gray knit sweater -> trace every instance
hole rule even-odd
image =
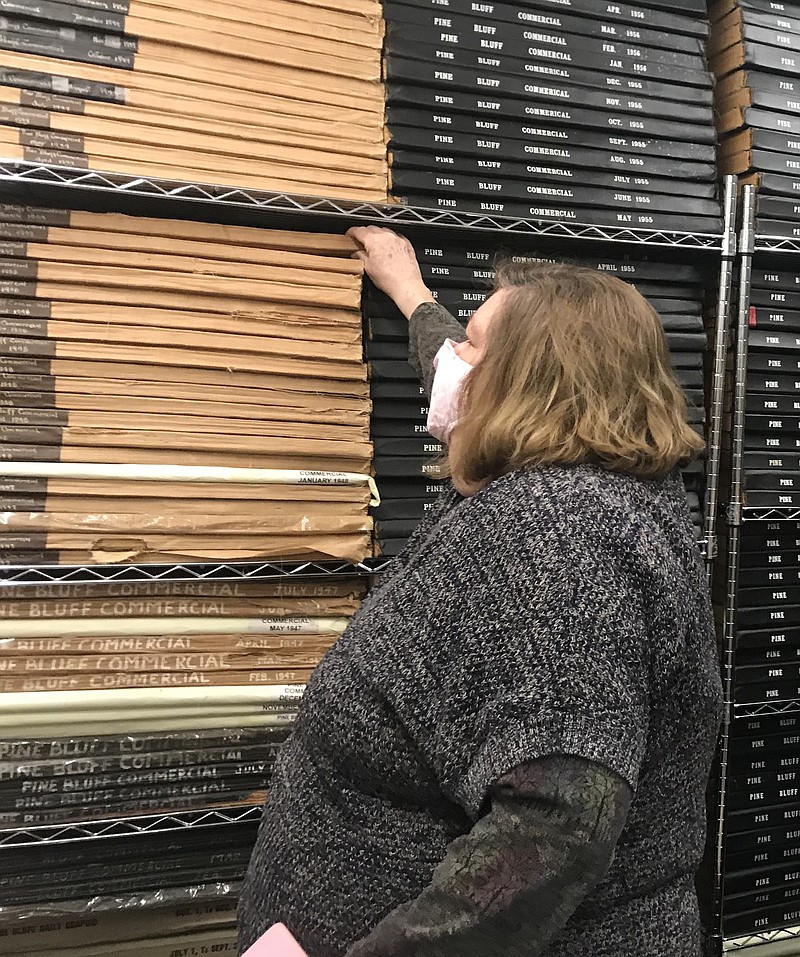
[[[368,597],[346,632],[312,677],[295,732],[281,755],[254,853],[244,904],[246,921],[286,921],[313,957],[339,957],[395,908],[418,897],[453,843],[471,832],[498,781],[527,762],[552,755],[572,755],[609,769],[628,783],[634,794],[609,870],[578,907],[566,913],[544,953],[551,957],[697,957],[699,937],[693,879],[705,834],[703,793],[718,726],[720,687],[710,610],[682,485],[677,477],[648,482],[583,466],[513,471],[466,501],[449,492],[417,530],[401,560]],[[525,954],[524,936],[510,953]]]

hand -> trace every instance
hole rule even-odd
[[[421,303],[434,301],[430,291],[424,284],[411,242],[389,229],[375,226],[349,228],[347,235],[361,247],[352,256],[360,259],[369,278],[394,301],[402,313],[408,318]]]

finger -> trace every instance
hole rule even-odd
[[[359,237],[362,242],[364,237],[371,237],[373,238],[387,231],[384,228],[369,224],[369,225],[352,227],[348,232],[355,232]]]
[[[350,228],[346,231],[345,235],[357,243],[364,244],[364,237],[367,227],[356,226]]]

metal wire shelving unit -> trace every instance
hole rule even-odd
[[[744,719],[778,717],[800,714],[800,698],[792,697],[776,700],[737,701],[735,693],[735,664],[737,631],[739,568],[743,528],[750,523],[800,521],[800,508],[786,506],[754,507],[746,506],[744,464],[745,415],[751,279],[754,259],[765,254],[771,256],[800,253],[800,240],[755,234],[756,191],[750,186],[743,189],[740,216],[741,228],[738,257],[738,300],[733,344],[734,358],[730,463],[731,477],[727,513],[728,526],[722,659],[725,708],[720,747],[720,781],[718,793],[715,847],[714,919],[716,928],[715,941],[719,953],[743,952],[760,957],[787,957],[800,952],[800,926],[783,927],[727,936],[723,933],[726,824],[728,797],[728,770],[734,725]],[[746,697],[746,687],[741,694]]]
[[[714,332],[714,348],[710,396],[707,474],[704,519],[704,539],[703,546],[710,577],[713,563],[717,555],[717,525],[719,484],[722,450],[722,425],[724,405],[725,371],[732,300],[734,266],[737,254],[736,215],[736,179],[731,176],[724,181],[723,202],[723,222],[724,230],[720,252],[720,266]]]
[[[743,520],[748,522],[759,521],[775,521],[800,520],[800,508],[794,507],[790,508],[772,507],[742,507],[742,516]]]
[[[719,781],[714,839],[713,927],[715,944],[720,953],[725,945],[721,928],[723,911],[727,797],[727,771],[733,721],[747,712],[738,710],[734,703],[734,663],[737,610],[737,589],[742,517],[743,465],[746,383],[745,371],[747,358],[748,338],[749,290],[752,264],[754,192],[750,186],[743,191],[742,228],[738,245],[739,265],[738,295],[734,338],[732,345],[735,356],[735,376],[731,433],[731,479],[727,521],[728,529],[723,641],[722,674],[724,709],[719,752]],[[756,705],[759,714],[781,713],[789,701]]]
[[[733,712],[733,717],[737,719],[759,717],[774,715],[783,715],[800,712],[800,699],[794,698],[775,700],[768,702],[759,702],[732,704]]]
[[[795,254],[800,253],[800,238],[796,239],[776,236],[771,236],[759,235],[755,238],[754,251],[756,253],[768,252],[773,253],[786,253]]]
[[[754,953],[751,948],[758,947],[758,957],[787,957],[798,952],[792,944],[798,942],[796,946],[800,948],[800,926],[749,934],[724,940],[723,953],[742,952]],[[785,945],[789,945],[793,949],[787,949]]]
[[[284,578],[323,578],[353,576],[363,577],[380,574],[390,563],[389,559],[376,558],[353,563],[340,561],[259,562],[239,563],[188,563],[175,565],[141,564],[103,564],[83,566],[40,565],[34,566],[14,565],[0,566],[0,601],[4,586],[18,585],[73,584],[91,584],[117,582],[238,581]]]
[[[0,854],[4,847],[27,847],[45,844],[59,844],[94,839],[129,837],[146,834],[187,831],[189,829],[212,828],[222,825],[259,822],[262,809],[261,805],[247,805],[204,810],[91,820],[80,822],[0,830]]]
[[[717,554],[716,537],[726,354],[737,244],[735,228],[736,181],[730,176],[724,186],[724,231],[719,234],[671,232],[456,213],[401,204],[356,203],[116,174],[98,171],[38,165],[0,158],[0,202],[51,206],[232,223],[257,226],[341,231],[359,222],[390,226],[405,231],[436,231],[439,235],[490,234],[510,243],[535,241],[561,248],[568,245],[641,256],[653,254],[669,259],[701,256],[707,267],[719,261],[715,317],[715,350],[712,358],[711,403],[704,538],[701,543],[709,563]],[[82,566],[0,566],[0,601],[5,586],[126,582],[227,581],[263,579],[378,575],[391,563],[380,558],[358,562],[324,561],[102,565]],[[55,847],[88,841],[160,833],[205,833],[213,841],[214,828],[258,821],[261,807],[252,806],[107,819],[0,830],[0,863],[3,848]]]
[[[68,205],[79,199],[90,207],[99,203],[104,210],[142,212],[156,207],[163,216],[197,215],[264,226],[274,225],[276,220],[289,221],[304,228],[311,224],[338,231],[349,225],[366,223],[403,228],[416,227],[497,232],[527,238],[610,243],[712,252],[719,252],[723,245],[723,234],[716,234],[642,229],[611,225],[605,226],[456,212],[396,203],[356,202],[143,177],[75,168],[48,166],[0,158],[0,195],[10,202]]]
[[[715,325],[717,345],[714,361],[704,532],[700,545],[709,562],[716,556],[716,529],[726,333],[730,308],[733,263],[736,255],[735,212],[735,179],[728,176],[723,188],[724,233],[703,234],[582,225],[456,213],[397,204],[356,203],[142,177],[91,170],[41,165],[0,158],[0,196],[10,202],[109,209],[128,213],[193,216],[220,221],[240,221],[243,215],[248,222],[266,227],[283,221],[304,228],[342,229],[356,221],[405,228],[411,227],[478,231],[557,243],[571,241],[709,253],[720,258]],[[390,562],[381,558],[352,563],[331,561],[220,563],[185,563],[173,566],[144,564],[73,566],[0,566],[0,594],[3,586],[75,583],[178,581],[227,581],[295,577],[370,576],[382,573]]]

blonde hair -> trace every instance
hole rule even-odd
[[[459,485],[480,486],[505,473],[524,466],[592,464],[644,478],[659,477],[690,461],[703,446],[702,438],[687,424],[685,396],[671,368],[669,352],[658,314],[632,286],[608,274],[571,264],[532,263],[499,265],[494,291],[502,290],[504,301],[490,328],[485,352],[466,380],[460,402],[459,423],[452,436],[446,467]]]

